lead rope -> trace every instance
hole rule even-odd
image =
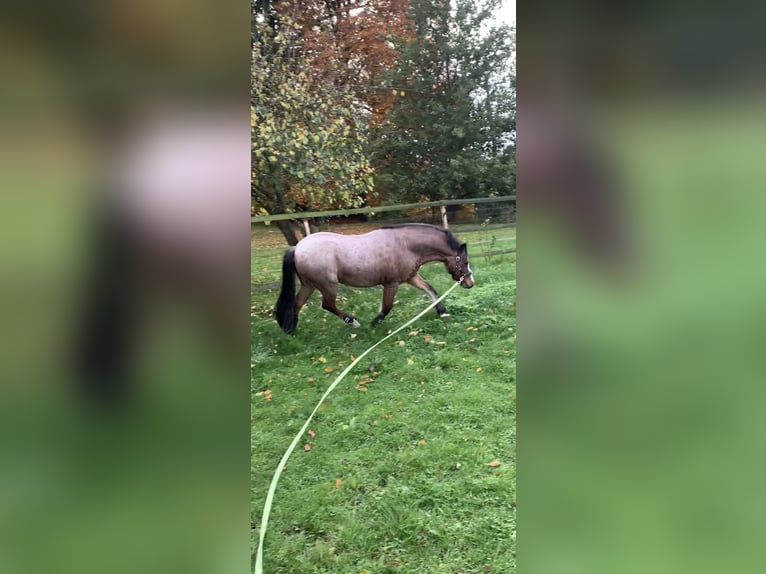
[[[407,327],[432,309],[450,294],[461,282],[457,282],[442,295],[417,315],[381,339],[362,353],[343,370],[327,389],[283,455],[271,481],[264,505],[260,528],[259,541],[253,574],[263,574],[263,546],[271,508],[277,484],[288,459],[307,430],[310,423],[317,411],[337,385],[361,359],[383,342]]]

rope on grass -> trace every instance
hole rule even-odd
[[[343,370],[327,389],[283,455],[271,481],[264,505],[261,521],[258,545],[254,570],[254,574],[263,574],[263,546],[271,508],[277,485],[283,469],[292,453],[307,430],[312,419],[320,407],[337,385],[361,359],[382,343],[407,327],[432,309],[452,292],[460,283],[455,283],[442,295],[417,315],[381,339],[358,356]]]

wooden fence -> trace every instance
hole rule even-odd
[[[379,213],[395,211],[405,211],[422,208],[437,207],[442,208],[442,217],[445,218],[445,207],[451,206],[511,202],[516,202],[516,195],[494,197],[446,200],[405,204],[355,208],[314,212],[289,213],[269,215],[259,215],[251,217],[251,223],[267,223],[282,220],[297,220],[346,216],[363,214],[372,215]]]

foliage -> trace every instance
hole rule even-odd
[[[390,202],[505,195],[515,192],[515,109],[514,32],[508,27],[493,25],[492,15],[500,6],[499,0],[252,0],[252,184],[253,212],[263,214],[352,207]],[[298,241],[288,222],[276,223],[291,245]]]
[[[512,60],[514,49],[514,32],[506,26],[493,25],[490,18],[500,2],[492,0],[480,4],[475,0],[458,0],[452,7],[449,0],[413,0],[410,15],[415,25],[415,37],[401,46],[402,54],[399,65],[390,71],[387,82],[396,87],[397,97],[388,114],[388,122],[376,130],[374,162],[378,175],[378,186],[380,193],[393,200],[457,198],[510,194],[515,188],[515,78]]]
[[[251,193],[255,211],[261,213],[282,213],[303,209],[316,209],[360,205],[365,193],[372,188],[372,171],[365,152],[367,136],[364,116],[358,112],[352,92],[343,86],[313,75],[300,43],[299,26],[284,17],[274,29],[266,22],[254,24],[251,83],[252,167]]]
[[[380,83],[381,74],[395,66],[399,58],[397,42],[412,37],[412,23],[407,17],[408,0],[283,0],[276,5],[278,13],[290,17],[300,24],[305,52],[311,63],[314,72],[352,90],[359,105],[365,109],[374,124],[382,121],[393,98],[390,90]]]

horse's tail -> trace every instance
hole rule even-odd
[[[297,328],[298,317],[295,310],[295,247],[290,247],[285,253],[283,258],[282,277],[282,284],[280,294],[276,304],[275,312],[277,321],[280,327],[287,333],[291,333]]]

